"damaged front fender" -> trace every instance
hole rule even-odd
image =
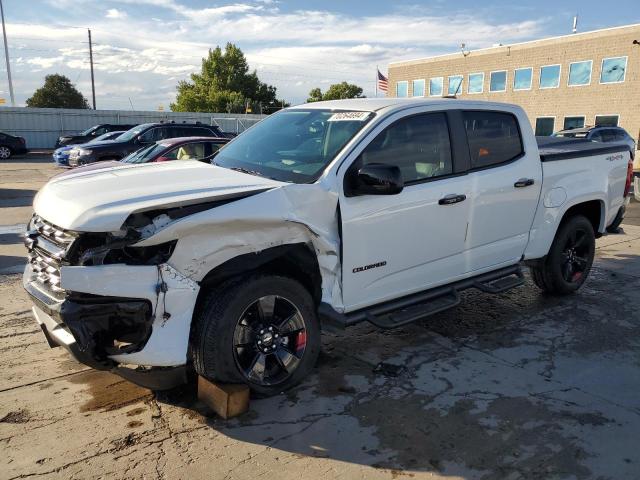
[[[262,193],[182,218],[165,226],[150,237],[135,244],[136,247],[149,247],[178,238],[178,242],[168,263],[187,277],[198,282],[216,267],[240,255],[260,252],[267,249],[283,245],[304,243],[309,245],[316,254],[322,280],[322,301],[329,303],[338,310],[342,309],[341,272],[339,254],[340,239],[338,234],[337,195],[320,184],[289,184]]]

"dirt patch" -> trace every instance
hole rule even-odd
[[[26,423],[30,421],[29,411],[25,409],[21,409],[19,410],[10,412],[0,419],[0,423],[11,423],[15,424]]]
[[[104,411],[110,411],[120,409],[136,403],[151,399],[154,395],[151,391],[135,385],[113,374],[107,372],[93,371],[89,371],[68,377],[67,381],[76,384],[88,385],[88,391],[92,398],[80,406],[79,412]]]
[[[127,412],[126,415],[130,417],[139,415],[145,412],[147,410],[143,407],[138,407]]]
[[[139,427],[143,425],[143,422],[139,421],[131,421],[127,423],[127,427],[130,428],[135,428]]]

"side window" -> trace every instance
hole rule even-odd
[[[450,174],[453,172],[451,150],[447,120],[445,113],[431,113],[412,116],[398,121],[388,127],[378,135],[366,148],[361,155],[362,164],[385,164],[398,166],[402,173],[403,182],[407,183]]]
[[[205,136],[207,137],[214,136],[213,132],[210,129],[199,127],[191,129],[190,130],[192,131],[191,135],[196,136]]]
[[[141,142],[144,143],[153,143],[158,140],[159,140],[158,134],[160,129],[158,128],[151,128],[145,132],[139,137]]]
[[[108,132],[109,131],[107,127],[105,126],[101,126],[103,127],[100,127],[93,132],[92,135],[97,137],[98,136],[103,135],[103,134]]]
[[[471,164],[471,168],[481,168],[500,164],[514,159],[523,153],[522,141],[516,118],[511,114],[502,112],[480,111],[466,111],[462,113],[468,140]]]
[[[201,142],[202,143],[197,143],[185,144],[180,146],[173,150],[168,154],[163,156],[173,159],[180,160],[199,160],[205,157],[205,144]]]
[[[605,141],[603,138],[602,132],[599,131],[594,133],[590,136],[589,140],[597,142],[601,142]]]
[[[601,131],[603,140],[603,142],[615,142],[616,140],[615,135],[615,131],[611,129],[606,129]]]

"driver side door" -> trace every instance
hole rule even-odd
[[[343,254],[343,301],[347,312],[451,282],[465,275],[464,249],[470,210],[470,185],[466,171],[468,151],[451,141],[451,125],[460,125],[454,113],[434,112],[402,117],[374,130],[372,139],[344,174],[345,185],[363,164],[383,164],[399,166],[404,184],[403,191],[394,195],[361,195],[344,192],[340,200]]]

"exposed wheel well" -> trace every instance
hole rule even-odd
[[[311,294],[317,305],[321,299],[321,276],[316,254],[310,246],[304,243],[298,243],[269,248],[259,252],[241,255],[230,260],[209,271],[200,283],[200,292],[197,299],[196,308],[200,305],[207,292],[230,279],[257,272],[281,275],[293,278],[302,284]]]
[[[593,227],[597,239],[601,235],[599,232],[603,214],[603,203],[599,200],[593,200],[585,202],[573,206],[566,211],[562,219],[561,224],[567,221],[568,219],[577,215],[583,215],[589,220]]]

